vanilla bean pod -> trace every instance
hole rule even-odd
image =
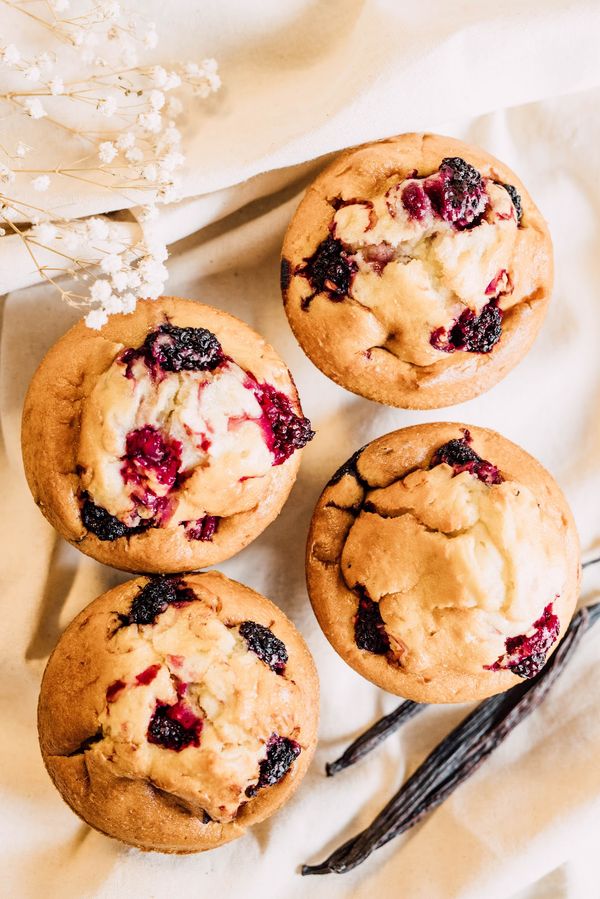
[[[409,720],[420,711],[427,708],[427,704],[415,703],[411,701],[405,701],[393,711],[380,719],[356,739],[343,753],[339,758],[330,763],[326,763],[326,774],[331,777],[361,760],[400,728],[403,723]],[[600,562],[600,557],[594,557],[582,562],[583,569]]]
[[[344,752],[339,758],[332,762],[326,764],[326,772],[328,776],[332,776],[356,763],[379,745],[400,727],[405,721],[409,720],[426,707],[426,705],[413,702],[409,700],[404,702],[392,712],[378,720],[375,724],[357,738]]]
[[[368,827],[336,850],[322,864],[302,866],[302,874],[344,873],[362,863],[372,852],[411,827],[439,805],[465,780],[469,777],[521,721],[537,708],[573,653],[586,630],[600,618],[600,602],[578,612],[573,619],[560,645],[537,676],[503,694],[499,694],[482,703],[439,744]]]

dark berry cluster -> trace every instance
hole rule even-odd
[[[157,370],[169,372],[213,370],[221,364],[225,358],[220,342],[212,332],[204,328],[184,327],[175,326],[167,322],[161,325],[147,336],[143,344],[138,349],[130,348],[121,353],[120,361],[127,366],[127,374],[131,375],[131,368],[136,360],[141,359],[154,374]]]
[[[308,418],[299,415],[294,411],[291,400],[284,394],[268,383],[254,386],[256,396],[263,412],[266,428],[267,443],[274,456],[274,465],[279,465],[286,461],[295,451],[304,447],[315,435]]]
[[[259,765],[259,778],[257,784],[249,786],[246,790],[246,795],[250,798],[254,797],[260,789],[278,783],[286,774],[295,760],[300,754],[301,748],[296,741],[273,734],[267,743],[267,753],[265,758]]]
[[[522,209],[522,202],[521,197],[515,187],[510,184],[503,183],[502,185],[509,194],[511,198],[515,211],[517,219],[517,224],[521,222],[523,210]]]
[[[375,654],[384,655],[389,651],[390,647],[389,641],[381,614],[379,604],[367,597],[363,592],[360,597],[354,625],[355,642],[359,648]]]
[[[483,354],[489,353],[499,341],[502,334],[503,311],[499,307],[496,298],[485,305],[478,316],[470,309],[465,309],[448,331],[442,327],[433,331],[430,337],[430,344],[440,351],[451,353],[457,350]]]
[[[177,752],[182,750],[191,745],[200,746],[200,738],[203,725],[203,719],[199,718],[180,701],[172,705],[158,703],[148,725],[147,738],[149,742]]]
[[[151,521],[132,527],[127,526],[116,517],[112,515],[104,508],[95,504],[85,492],[82,496],[81,517],[84,527],[102,541],[113,541],[121,537],[130,536],[140,533],[151,525]]]
[[[353,276],[357,270],[357,264],[351,257],[347,249],[341,241],[330,235],[318,245],[312,256],[306,258],[302,264],[297,268],[296,273],[306,278],[314,293],[303,301],[303,307],[307,308],[312,298],[319,293],[326,293],[329,299],[336,301],[342,300],[349,292]]]
[[[159,576],[150,580],[139,592],[133,600],[130,609],[129,615],[124,617],[123,624],[133,624],[144,625],[153,624],[158,616],[164,612],[171,605],[178,605],[194,601],[196,597],[192,589],[185,586],[181,578],[174,576]]]
[[[431,468],[444,463],[452,467],[456,475],[466,471],[473,475],[489,486],[502,483],[503,479],[499,469],[488,461],[483,459],[471,446],[472,438],[469,430],[464,430],[464,437],[451,440],[437,449],[433,456],[429,467]]]
[[[533,635],[521,635],[507,638],[505,642],[506,653],[502,656],[491,666],[485,666],[487,670],[509,670],[520,677],[527,679],[533,677],[539,673],[544,666],[548,651],[558,638],[560,630],[560,623],[558,617],[553,611],[553,602],[545,607],[541,616],[533,624]]]
[[[276,637],[270,629],[256,622],[247,620],[240,625],[239,632],[246,642],[249,649],[255,653],[270,669],[278,674],[283,674],[288,660],[288,653],[285,645],[280,639]]]
[[[444,158],[437,176],[424,180],[423,186],[434,210],[443,220],[452,224],[460,230],[476,226],[482,220],[488,201],[484,182],[479,172],[475,168],[460,157]]]

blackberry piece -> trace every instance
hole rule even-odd
[[[307,279],[313,291],[312,295],[304,300],[302,304],[303,308],[307,309],[310,302],[317,293],[325,293],[332,301],[341,301],[349,292],[353,276],[358,268],[356,262],[352,259],[343,243],[330,235],[320,243],[312,256],[305,258],[304,262],[296,269],[296,273]]]
[[[378,603],[374,602],[363,593],[360,597],[354,624],[355,643],[359,648],[375,654],[384,655],[389,651],[390,645]]]
[[[132,602],[129,614],[125,619],[123,623],[128,625],[133,624],[144,625],[153,624],[158,616],[168,609],[168,605],[178,605],[194,601],[196,597],[191,589],[184,586],[182,580],[176,577],[160,576],[150,580],[140,591]]]
[[[280,465],[292,455],[295,450],[303,448],[315,435],[308,418],[299,415],[294,411],[290,398],[269,384],[263,384],[255,386],[255,393],[263,412],[264,421],[267,426],[266,433],[268,446],[274,456],[273,465]]]
[[[216,516],[205,516],[195,521],[182,522],[185,529],[185,534],[188,540],[212,541],[217,530],[220,518]]]
[[[141,358],[152,373],[158,371],[168,372],[214,370],[224,361],[225,357],[220,343],[215,335],[207,329],[188,327],[182,328],[166,322],[149,334],[142,345],[137,349],[131,348],[121,354],[120,361],[126,365],[126,375],[131,378],[133,364]]]
[[[444,220],[454,225],[457,230],[461,230],[474,227],[480,223],[486,208],[488,200],[483,179],[475,168],[460,157],[443,158],[437,175],[423,180],[423,187],[436,213]]]
[[[541,671],[544,666],[546,661],[546,657],[545,653],[535,653],[530,656],[525,657],[519,662],[508,666],[513,673],[524,679],[529,679],[535,676]]]
[[[501,183],[510,196],[515,209],[518,224],[521,224],[522,214],[523,214],[521,197],[516,188],[512,184]]]
[[[503,479],[497,467],[488,461],[483,459],[471,446],[472,438],[469,430],[464,430],[464,437],[451,440],[437,449],[432,458],[429,467],[430,469],[444,463],[452,467],[455,475],[467,471],[489,486],[502,483]]]
[[[267,754],[264,760],[260,762],[259,771],[259,778],[257,784],[248,786],[245,794],[250,798],[254,797],[260,789],[278,783],[289,770],[301,751],[301,747],[296,741],[282,737],[276,734],[272,734],[267,743]]]
[[[147,734],[148,742],[159,745],[166,749],[178,752],[191,745],[200,746],[200,737],[203,725],[203,720],[197,716],[180,701],[171,706],[164,704],[157,704],[149,723]]]
[[[484,354],[490,353],[502,336],[502,327],[503,313],[495,299],[485,305],[478,316],[470,309],[465,309],[447,333],[446,328],[439,328],[433,331],[430,337],[430,344],[442,352],[454,353],[456,350]]]
[[[292,267],[290,262],[286,257],[282,257],[280,265],[280,286],[282,294],[285,296],[291,282],[292,274]]]
[[[136,527],[128,527],[115,516],[111,515],[106,509],[92,502],[88,495],[84,493],[81,511],[81,519],[85,528],[103,541],[113,541],[122,537],[130,536],[139,533],[151,525],[140,525]]]
[[[239,632],[246,642],[248,647],[252,651],[276,673],[282,675],[288,660],[288,654],[285,644],[267,627],[253,621],[247,620],[240,625]]]

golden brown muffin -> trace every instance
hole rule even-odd
[[[84,821],[101,832],[143,849],[183,853],[210,849],[243,835],[247,827],[268,817],[292,795],[305,774],[316,746],[318,719],[318,679],[310,653],[296,628],[273,603],[246,587],[213,571],[195,575],[135,579],[112,590],[92,602],[68,627],[49,660],[42,683],[38,713],[40,744],[47,770],[65,801]]]
[[[540,327],[547,308],[553,277],[552,247],[547,225],[521,182],[511,170],[486,152],[453,139],[429,134],[407,134],[345,151],[309,187],[288,228],[282,251],[281,282],[286,313],[299,343],[315,365],[341,386],[377,402],[408,408],[438,408],[467,400],[491,388],[527,353]]]
[[[556,483],[536,460],[494,431],[457,424],[435,423],[405,428],[380,437],[355,454],[333,477],[320,497],[313,516],[307,547],[307,581],[312,604],[322,629],[338,653],[359,673],[388,691],[419,702],[447,703],[479,700],[512,687],[522,679],[537,674],[569,625],[578,598],[580,571],[578,537],[572,514]]]
[[[51,348],[35,374],[25,401],[22,431],[23,456],[27,478],[35,500],[52,525],[83,552],[107,564],[130,571],[172,572],[197,569],[229,558],[256,537],[278,515],[296,478],[302,448],[313,436],[308,419],[304,418],[291,374],[273,349],[243,322],[219,310],[188,300],[166,297],[153,302],[141,301],[132,315],[114,315],[100,331],[92,331],[80,322]]]

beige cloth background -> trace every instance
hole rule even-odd
[[[159,48],[163,56],[218,56],[225,85],[222,96],[188,122],[187,204],[168,210],[159,227],[172,239],[188,236],[171,247],[169,292],[204,300],[241,317],[270,339],[289,364],[318,435],[306,451],[297,485],[279,518],[256,542],[220,569],[274,599],[295,620],[314,652],[323,686],[321,740],[311,771],[297,796],[276,816],[233,844],[201,856],[176,858],[128,850],[87,828],[62,804],[44,772],[36,742],[35,709],[41,672],[62,629],[86,603],[124,576],[83,557],[58,539],[28,496],[20,462],[19,419],[27,383],[45,351],[75,319],[42,285],[7,294],[2,301],[0,396],[3,454],[0,472],[0,538],[3,551],[0,644],[0,780],[2,895],[14,897],[231,897],[404,897],[408,899],[547,899],[600,897],[594,850],[600,821],[600,629],[587,635],[576,657],[544,704],[456,794],[414,831],[390,844],[352,874],[302,880],[297,871],[300,862],[317,860],[367,823],[432,747],[465,714],[466,708],[434,707],[409,724],[367,761],[331,780],[322,770],[365,726],[398,702],[361,679],[336,656],[319,631],[307,601],[303,573],[304,539],[313,505],[327,476],[361,444],[398,426],[439,419],[460,420],[495,428],[537,456],[556,476],[573,506],[586,556],[600,550],[600,361],[600,158],[599,4],[592,2],[423,2],[412,5],[380,0],[178,2],[163,12],[156,2],[142,4],[168,38]],[[278,254],[283,231],[318,156],[360,140],[423,127],[476,141],[518,169],[549,221],[556,244],[557,280],[551,311],[531,355],[489,394],[458,407],[425,414],[387,409],[347,393],[327,380],[303,357],[287,326],[278,291]],[[105,197],[64,194],[56,199],[78,214],[107,209]],[[583,598],[590,602],[600,591],[600,570],[587,570]],[[7,292],[13,272],[0,246],[0,294]]]

